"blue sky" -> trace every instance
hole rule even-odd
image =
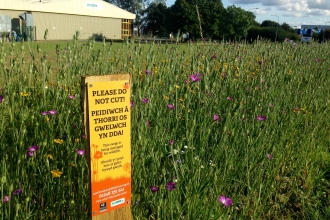
[[[232,5],[243,8],[244,10],[248,10],[254,13],[256,17],[256,20],[260,23],[265,20],[272,20],[281,23],[285,22],[292,26],[299,26],[303,24],[320,25],[325,25],[326,21],[328,26],[330,24],[330,0],[222,0],[224,7]],[[175,0],[165,0],[168,7],[174,4]]]

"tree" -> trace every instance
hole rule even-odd
[[[201,28],[202,30],[202,35],[208,37],[218,37],[222,35],[223,31],[221,27],[225,26],[223,18],[225,10],[222,4],[221,0],[176,0],[173,6],[169,7],[169,14],[168,23],[171,24],[167,29],[175,33],[179,30],[182,32],[188,32],[192,36],[201,36]]]
[[[232,38],[240,39],[247,36],[249,28],[251,27],[255,19],[255,17],[253,13],[248,11],[246,11],[241,8],[234,5],[230,6],[228,6],[226,12],[227,13],[226,18],[226,23],[227,25],[225,26],[227,34],[227,37],[234,39]]]
[[[136,14],[136,18],[134,22],[134,25],[137,27],[138,31],[138,35],[140,34],[140,30],[144,23],[143,16],[143,12],[146,7],[149,3],[149,0],[104,0],[107,2],[115,5],[123,9],[132,13]]]
[[[294,33],[296,33],[295,29],[294,29],[288,24],[284,22],[280,27],[286,31]]]
[[[147,15],[144,19],[146,21],[147,29],[148,31],[158,35],[161,36],[165,35],[167,30],[166,27],[166,20],[167,8],[163,1],[155,1],[150,4],[146,10],[142,13]]]
[[[263,27],[277,27],[277,25],[279,25],[277,22],[269,20],[266,20],[262,22],[260,26]]]

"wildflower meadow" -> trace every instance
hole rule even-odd
[[[0,219],[90,219],[89,176],[82,111],[80,103],[81,76],[129,73],[132,77],[131,117],[132,169],[132,205],[133,219],[145,220],[168,219],[206,220],[217,219],[330,219],[330,123],[330,43],[295,44],[283,42],[272,43],[264,41],[232,43],[192,42],[181,44],[162,44],[156,41],[140,42],[127,40],[121,43],[86,41],[79,41],[77,36],[70,42],[0,42]]]

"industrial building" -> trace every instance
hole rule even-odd
[[[19,34],[24,35],[28,34],[32,35],[33,40],[44,40],[44,35],[46,28],[48,31],[47,40],[67,40],[72,39],[77,30],[80,32],[80,39],[87,39],[92,36],[96,38],[117,39],[124,39],[131,36],[133,31],[133,22],[135,15],[107,2],[100,0],[1,0],[0,7],[0,33],[14,31]],[[11,24],[11,28],[6,21],[10,16]]]

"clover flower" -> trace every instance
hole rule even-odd
[[[215,113],[213,117],[214,121],[219,121],[220,119],[221,118],[217,115]]]

